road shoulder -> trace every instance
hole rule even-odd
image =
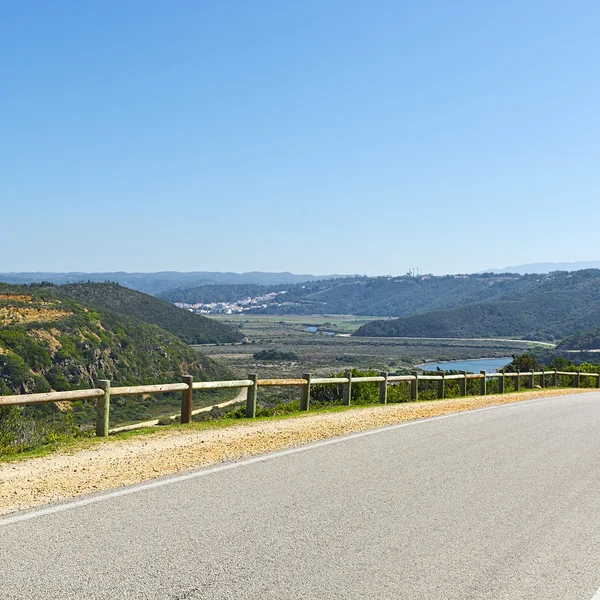
[[[62,501],[105,490],[117,488],[220,463],[293,447],[307,443],[398,423],[503,404],[509,404],[532,399],[597,391],[569,389],[565,390],[541,390],[524,393],[473,397],[445,400],[357,408],[341,412],[316,412],[288,419],[245,421],[231,427],[187,431],[185,427],[133,438],[113,441],[75,452],[61,453],[10,463],[0,464],[0,516],[54,502]]]

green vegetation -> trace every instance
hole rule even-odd
[[[177,307],[165,301],[146,294],[129,289],[113,283],[81,283],[59,286],[54,289],[58,295],[70,298],[86,306],[109,310],[157,326],[172,333],[188,344],[225,343],[240,342],[243,338],[240,332],[222,323]]]
[[[537,340],[552,340],[559,339],[574,332],[600,323],[600,270],[588,270],[569,273],[555,273],[548,275],[524,276],[523,281],[529,281],[528,286],[501,299],[472,303],[447,310],[429,312],[382,322],[370,322],[354,333],[358,336],[477,337],[519,337]]]
[[[81,434],[75,423],[71,412],[53,414],[46,418],[40,418],[39,412],[29,407],[11,407],[9,408],[0,408],[0,455],[20,452],[45,445],[54,445],[68,440]]]
[[[521,355],[513,355],[513,360],[501,370],[506,373],[515,372],[536,372],[541,370],[541,367],[535,355],[530,353],[526,353]]]
[[[216,302],[234,302],[249,296],[254,297],[274,292],[278,294],[266,307],[252,311],[261,314],[313,314],[317,313],[392,316],[408,315],[429,310],[445,309],[468,303],[494,299],[526,289],[535,283],[539,276],[531,276],[482,274],[469,276],[417,277],[408,276],[394,277],[355,277],[306,282],[299,284],[282,284],[271,286],[247,286],[233,285],[203,286],[187,289],[172,290],[159,296],[171,302],[201,303]]]
[[[557,345],[557,349],[562,350],[591,350],[600,349],[600,328],[596,328],[594,329],[588,329],[581,331],[579,331],[565,338]]]
[[[588,269],[583,271],[525,275],[511,274],[479,274],[454,276],[359,277],[314,281],[301,284],[269,286],[240,286],[230,285],[202,286],[165,293],[163,297],[171,301],[200,302],[237,301],[249,296],[257,296],[275,292],[276,296],[264,303],[266,307],[254,308],[243,316],[265,314],[340,314],[392,316],[397,319],[378,322],[370,322],[356,332],[357,336],[482,338],[511,337],[550,341],[558,340],[577,331],[597,327],[600,322],[600,270]]]
[[[179,381],[183,374],[189,374],[198,380],[231,379],[231,372],[214,361],[190,348],[174,335],[157,327],[112,311],[86,307],[46,286],[19,287],[0,285],[0,395],[83,389],[94,387],[99,379],[110,379],[114,385],[135,385]],[[90,401],[0,409],[0,452],[8,447],[22,449],[72,434],[75,426],[90,425],[94,418],[94,405]],[[176,410],[181,402],[177,395],[116,398],[110,413],[115,423],[141,420]],[[208,392],[198,396],[198,405],[211,404],[224,396],[220,393]]]

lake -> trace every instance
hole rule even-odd
[[[441,362],[433,362],[424,364],[416,365],[419,370],[436,371],[438,367],[444,371],[448,371],[452,370],[463,371],[478,373],[483,370],[487,372],[495,372],[502,368],[511,362],[513,358],[488,358],[468,360]]]

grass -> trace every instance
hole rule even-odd
[[[305,417],[313,414],[338,413],[371,408],[382,405],[377,403],[370,402],[366,403],[354,403],[349,406],[336,404],[332,405],[323,405],[319,404],[311,405],[311,409],[308,413],[292,407],[273,414],[258,415],[254,420],[226,416],[212,420],[195,421],[185,425],[178,424],[149,427],[110,434],[107,438],[96,437],[89,433],[83,434],[74,438],[58,441],[29,450],[7,455],[0,455],[0,464],[18,462],[34,458],[39,458],[60,452],[68,454],[95,448],[99,445],[108,444],[159,434],[166,435],[173,432],[182,433],[193,431],[197,432],[209,430],[220,429],[268,421]],[[436,401],[422,399],[414,402],[388,403],[388,406],[424,404]],[[448,398],[444,400],[466,400],[478,397],[472,395],[467,397]],[[518,392],[508,392],[523,394],[542,391],[538,390],[522,389]],[[545,388],[549,390],[569,392],[574,388]],[[496,394],[489,394],[490,397],[501,396]]]

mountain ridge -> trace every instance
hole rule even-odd
[[[574,262],[558,262],[528,263],[526,264],[501,268],[490,268],[480,273],[492,273],[503,274],[514,273],[523,275],[526,274],[546,274],[557,271],[563,271],[570,272],[591,269],[600,269],[600,261],[578,261]]]
[[[127,272],[123,271],[105,272],[14,272],[0,273],[0,282],[18,285],[47,282],[59,285],[73,283],[84,283],[88,281],[100,283],[109,282],[117,283],[125,287],[153,295],[173,289],[198,285],[249,283],[266,284],[291,283],[345,277],[345,275],[325,275],[321,276],[305,274],[299,275],[287,272],[274,273],[257,271],[244,273],[200,271],[196,272],[163,271],[153,272]]]

